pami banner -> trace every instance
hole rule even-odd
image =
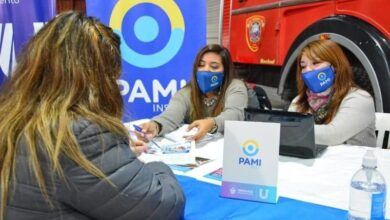
[[[110,26],[122,39],[121,50],[123,61],[123,69],[121,78],[118,82],[125,105],[125,115],[122,121],[128,121],[143,118],[149,118],[162,112],[165,108],[173,94],[190,80],[193,62],[198,51],[206,42],[206,0],[189,1],[185,0],[130,0],[87,0],[87,14],[98,17],[104,23]]]

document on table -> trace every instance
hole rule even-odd
[[[195,163],[192,163],[180,165],[177,164],[169,165],[170,167],[175,173],[180,174],[181,174],[180,172],[184,173],[188,172],[205,164],[213,161],[212,159],[208,158],[207,158],[196,156],[195,159]]]
[[[218,168],[218,169],[206,174],[202,177],[207,178],[218,181],[217,183],[220,184],[222,180],[223,170],[223,168]]]
[[[183,142],[169,143],[170,144],[160,142],[158,146],[157,146],[151,142],[149,144],[149,148],[146,154],[142,154],[140,159],[146,162],[155,161],[161,161],[167,164],[176,164],[180,165],[189,164],[193,164],[196,162],[194,153],[195,143],[194,141],[181,141]]]
[[[174,131],[171,132],[164,135],[163,138],[173,142],[178,142],[186,140],[185,136],[186,137],[189,137],[194,135],[197,132],[197,128],[194,128],[187,132],[188,124],[185,124],[183,125]],[[196,144],[201,144],[218,139],[218,138],[222,137],[222,134],[218,133],[213,134],[207,133],[204,138],[197,142],[199,143]]]
[[[195,128],[187,132],[188,124],[184,124],[176,130],[163,136],[155,137],[152,142],[148,142],[148,152],[140,154],[139,159],[144,162],[161,161],[169,165],[174,173],[198,178],[221,167],[222,163],[217,159],[223,145],[218,142],[223,142],[223,135],[219,133],[213,134],[208,134],[200,141],[196,143],[192,140],[188,140],[184,137],[194,135],[198,130]],[[126,126],[130,131],[134,129],[133,124],[140,124],[140,122],[135,122],[127,123]],[[132,131],[133,138],[136,139]],[[208,147],[208,145],[212,145],[212,147]]]

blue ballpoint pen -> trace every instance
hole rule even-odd
[[[133,125],[133,126],[136,131],[141,133],[145,135],[145,134],[146,133],[142,132],[142,128],[141,127],[134,124]],[[161,148],[156,142],[151,139],[150,141],[156,146],[161,149]]]

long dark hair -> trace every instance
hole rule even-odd
[[[204,110],[203,96],[200,90],[196,79],[196,75],[198,68],[199,64],[205,53],[212,52],[218,54],[221,58],[224,69],[224,77],[222,85],[220,91],[219,98],[214,109],[213,108],[212,116],[216,116],[220,114],[223,110],[224,106],[224,99],[226,91],[235,76],[234,68],[230,53],[226,48],[220,45],[216,44],[209,44],[204,47],[199,51],[193,64],[192,77],[190,84],[191,90],[191,101],[193,107],[191,113],[191,121],[205,118],[206,114]]]

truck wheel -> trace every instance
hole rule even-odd
[[[355,78],[355,82],[361,87],[373,95],[377,112],[390,112],[390,42],[380,32],[370,25],[361,20],[347,16],[335,16],[321,20],[310,26],[297,37],[288,52],[283,66],[281,79],[278,88],[278,92],[282,97],[290,101],[297,94],[295,78],[296,70],[296,58],[303,47],[312,41],[319,39],[321,35],[325,34],[329,36],[331,40],[336,42],[342,46],[351,63]]]

